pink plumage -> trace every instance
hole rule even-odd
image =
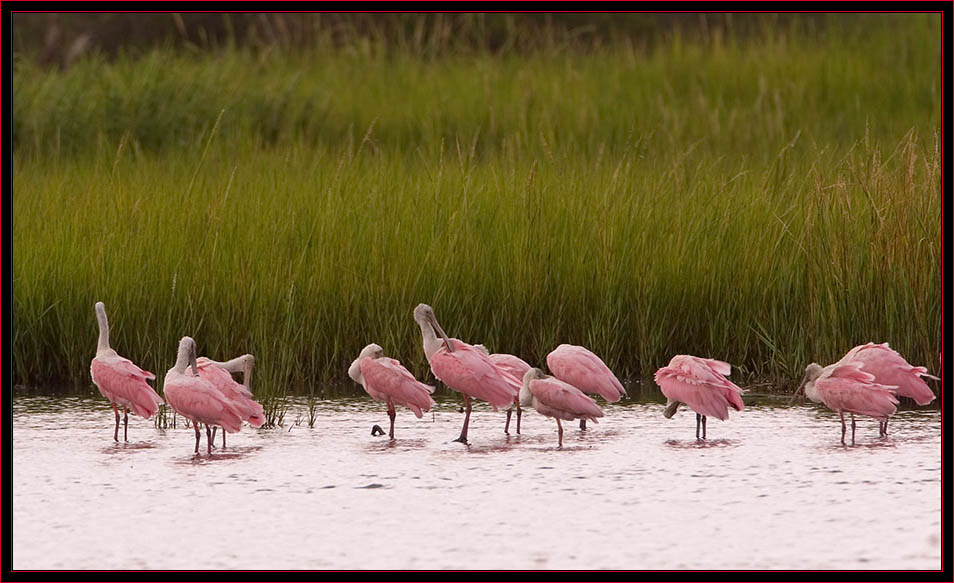
[[[90,370],[93,381],[103,396],[113,403],[128,408],[135,414],[147,419],[156,413],[163,400],[146,381],[156,379],[154,374],[140,368],[131,361],[116,354],[110,350],[111,354],[103,354],[92,359]]]
[[[826,368],[814,382],[814,389],[824,404],[837,413],[849,412],[873,417],[883,422],[896,412],[898,401],[894,394],[896,388],[876,383],[874,375],[861,369],[862,362],[838,362]]]
[[[676,355],[671,360],[668,366],[660,368],[654,375],[655,380],[669,401],[683,403],[699,414],[725,420],[729,418],[728,410],[730,406],[738,411],[743,410],[742,389],[723,376],[732,370],[729,364],[718,360],[701,358],[689,355]]]
[[[596,418],[605,416],[603,412],[594,400],[572,385],[552,377],[529,380],[528,388],[533,397],[531,403],[535,410],[546,416],[564,420],[587,419],[597,423]]]
[[[370,356],[366,356],[359,359],[359,368],[364,381],[362,385],[370,396],[374,399],[408,407],[418,419],[435,404],[431,396],[434,388],[419,381],[397,360],[385,357],[374,358]]]
[[[197,359],[197,365],[200,376],[207,381],[225,397],[232,402],[241,413],[243,420],[247,421],[253,427],[257,428],[262,426],[266,420],[262,405],[254,400],[252,393],[245,385],[236,382],[229,371],[215,364],[209,359],[203,357]]]
[[[200,422],[212,426],[219,426],[229,433],[239,432],[246,411],[235,404],[218,390],[212,383],[199,376],[192,375],[191,371],[184,373],[169,372],[166,377],[163,389],[167,402],[175,411],[196,423]]]
[[[490,360],[498,367],[515,378],[519,384],[523,376],[531,367],[528,363],[516,356],[503,353],[489,354]]]
[[[489,402],[494,410],[512,405],[521,385],[512,375],[505,373],[495,365],[488,355],[476,348],[457,339],[450,339],[455,351],[449,352],[444,345],[430,358],[431,369],[435,376],[449,387],[468,396]]]
[[[598,356],[584,347],[567,344],[562,344],[548,354],[546,360],[548,368],[555,377],[587,393],[597,393],[608,402],[617,402],[626,392],[619,380]]]
[[[875,383],[886,386],[897,386],[896,395],[913,399],[919,405],[926,405],[935,399],[934,393],[921,377],[926,377],[938,380],[938,377],[928,374],[926,367],[916,367],[910,364],[898,353],[889,347],[888,343],[879,344],[870,343],[863,345],[857,346],[848,352],[839,363],[856,362],[861,363],[863,370],[873,375]]]

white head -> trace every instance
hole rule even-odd
[[[531,368],[524,374],[522,386],[519,395],[519,401],[521,406],[527,407],[531,405],[532,399],[532,394],[529,387],[531,381],[542,379],[549,377],[539,368]]]
[[[413,311],[415,320],[421,328],[425,354],[429,361],[432,355],[440,348],[441,340],[436,336],[440,335],[448,351],[453,352],[454,349],[448,337],[441,327],[438,323],[433,309],[429,305],[421,303]]]
[[[822,402],[821,398],[815,386],[815,381],[820,377],[825,368],[816,363],[810,363],[806,368],[803,378],[795,393],[796,397],[800,392],[804,392],[807,397],[814,402]]]
[[[348,373],[350,378],[351,378],[356,382],[363,385],[363,377],[360,370],[360,362],[362,358],[369,357],[376,359],[384,356],[383,348],[375,343],[372,343],[363,348],[359,354],[358,358],[351,363]]]
[[[191,366],[193,370],[193,375],[198,376],[196,357],[196,343],[191,337],[185,336],[180,339],[177,356],[176,364],[174,370],[179,373],[185,373],[187,367]]]

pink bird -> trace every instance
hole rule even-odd
[[[548,417],[555,418],[558,426],[559,446],[562,447],[563,430],[561,420],[589,419],[596,423],[596,418],[603,417],[604,413],[594,400],[574,386],[546,374],[539,368],[531,368],[525,373],[519,396],[521,404],[525,406],[531,406],[540,413]]]
[[[862,370],[864,362],[853,360],[843,360],[823,368],[815,363],[809,364],[796,394],[802,391],[814,402],[821,402],[839,414],[842,425],[842,434],[841,443],[845,444],[846,425],[843,412],[850,412],[852,427],[852,444],[854,444],[856,424],[854,414],[864,415],[873,417],[886,424],[888,418],[895,413],[898,401],[895,395],[896,387],[877,383],[873,374]]]
[[[194,426],[196,438],[195,453],[199,454],[200,432],[200,423],[206,423],[208,452],[211,456],[212,441],[211,426],[222,426],[224,431],[235,433],[239,431],[247,413],[245,408],[241,407],[225,396],[210,382],[200,376],[196,359],[195,341],[187,336],[180,339],[176,363],[166,374],[163,388],[166,399],[171,407],[179,414],[191,420]],[[186,371],[191,364],[192,373]]]
[[[481,344],[473,345],[488,355],[490,359],[499,369],[515,378],[519,382],[531,367],[528,363],[516,356],[503,353],[489,353],[485,346]],[[514,400],[514,405],[507,410],[507,417],[505,427],[505,434],[509,434],[509,427],[513,410],[515,407],[517,416],[516,432],[519,435],[521,431],[521,418],[522,414],[519,396]]]
[[[894,395],[913,399],[919,406],[931,403],[935,398],[934,393],[921,376],[937,380],[941,379],[928,373],[926,367],[912,366],[898,353],[889,347],[888,343],[878,344],[870,343],[853,347],[839,362],[843,364],[849,362],[860,362],[862,370],[873,375],[875,384],[898,387]],[[887,419],[879,425],[880,436],[887,436]]]
[[[431,396],[435,388],[420,382],[397,360],[385,357],[381,346],[372,343],[365,347],[349,368],[349,376],[363,387],[373,399],[386,402],[390,425],[389,438],[394,439],[395,404],[410,408],[418,419],[435,404]]]
[[[220,362],[201,357],[197,359],[198,372],[201,377],[214,385],[225,397],[229,399],[244,411],[243,418],[254,428],[262,427],[266,420],[264,410],[261,404],[254,400],[250,387],[251,376],[254,364],[254,357],[250,353],[224,362]],[[232,377],[232,373],[243,373],[243,384],[238,384]],[[214,445],[217,427],[213,425],[211,438]],[[222,441],[224,449],[226,446],[226,432],[223,431]]]
[[[596,393],[608,402],[617,402],[627,393],[619,380],[599,357],[589,350],[581,346],[562,344],[546,356],[547,367],[555,377],[573,386],[586,393]],[[586,419],[581,417],[580,424],[581,430],[585,430]]]
[[[502,372],[485,353],[471,345],[456,339],[448,338],[438,323],[432,307],[420,303],[414,310],[414,317],[422,331],[424,351],[434,375],[451,389],[460,392],[464,395],[466,411],[464,423],[460,436],[455,440],[466,444],[472,397],[488,401],[494,410],[511,405],[520,389],[520,382],[510,375]]]
[[[702,429],[701,440],[706,438],[706,416],[713,416],[723,421],[728,419],[728,410],[730,406],[738,411],[742,411],[744,407],[742,398],[743,390],[726,378],[731,372],[731,366],[726,362],[687,355],[675,355],[667,365],[656,371],[654,378],[667,398],[667,404],[663,416],[670,418],[675,414],[680,404],[684,404],[696,412],[696,438],[700,439],[700,424]]]
[[[109,327],[103,302],[96,302],[95,307],[99,328],[99,336],[96,355],[92,361],[90,369],[92,379],[102,395],[112,403],[116,422],[113,440],[118,442],[119,412],[116,405],[123,406],[124,441],[128,441],[128,410],[132,409],[133,413],[147,419],[157,412],[163,401],[155,391],[146,381],[156,379],[154,374],[140,368],[131,361],[118,355],[109,345]]]

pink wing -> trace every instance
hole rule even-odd
[[[835,412],[850,412],[873,417],[883,421],[895,413],[898,401],[894,394],[895,388],[875,383],[875,376],[860,369],[861,363],[854,362],[833,365],[814,382],[822,401]]]
[[[667,399],[684,403],[696,412],[706,416],[712,416],[722,420],[728,419],[728,410],[729,406],[739,411],[743,410],[742,389],[724,377],[721,372],[729,367],[728,363],[686,355],[678,355],[673,357],[668,366],[659,369],[653,377]]]
[[[489,358],[499,368],[510,374],[522,383],[523,376],[531,367],[530,365],[518,357],[508,354],[498,353],[496,354],[491,354]]]
[[[455,339],[452,344],[455,348],[454,352],[449,352],[443,346],[431,358],[430,364],[434,375],[452,389],[474,398],[488,401],[494,410],[511,405],[519,392],[519,385],[514,378],[498,369],[486,354],[468,344]]]
[[[131,409],[133,413],[147,419],[157,412],[163,401],[155,391],[146,381],[156,379],[153,374],[140,368],[129,360],[117,356],[105,359],[94,358],[91,363],[91,373],[92,379],[103,396],[112,402]]]
[[[529,389],[535,399],[536,408],[541,414],[566,420],[585,418],[596,422],[596,418],[605,416],[594,400],[575,387],[555,378],[535,379],[529,383]]]
[[[375,359],[365,356],[359,363],[365,389],[373,398],[408,407],[418,419],[436,403],[430,396],[435,388],[418,381],[400,362],[394,359],[384,357]]]
[[[209,382],[224,396],[231,401],[242,413],[243,419],[249,422],[252,427],[261,427],[265,421],[264,409],[261,404],[255,401],[251,392],[245,385],[236,382],[229,371],[213,363],[204,356],[196,360],[200,376]]]
[[[910,398],[916,401],[918,405],[926,405],[935,399],[934,393],[921,377],[938,378],[928,373],[926,367],[915,367],[910,364],[898,353],[889,347],[887,343],[879,344],[870,343],[853,348],[840,362],[860,362],[864,370],[874,375],[876,384],[897,387],[896,395]]]
[[[626,393],[621,383],[600,358],[585,347],[563,344],[547,355],[547,365],[554,376],[585,392],[596,393],[609,402],[619,401]]]
[[[223,395],[209,382],[200,377],[191,376],[191,371],[186,374],[173,376],[167,375],[163,390],[169,405],[178,413],[194,421],[220,426],[226,431],[232,433],[238,432],[244,419],[244,411],[238,407]]]

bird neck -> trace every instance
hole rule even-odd
[[[109,329],[107,317],[104,310],[97,309],[97,317],[99,328],[99,336],[97,346],[97,355],[107,352],[111,350],[109,343]]]
[[[426,357],[429,362],[434,354],[439,350],[443,342],[437,335],[432,326],[426,322],[418,322],[422,332],[423,343],[423,347]]]
[[[190,352],[188,344],[182,343],[179,347],[176,362],[173,370],[180,374],[184,374],[190,363]]]

